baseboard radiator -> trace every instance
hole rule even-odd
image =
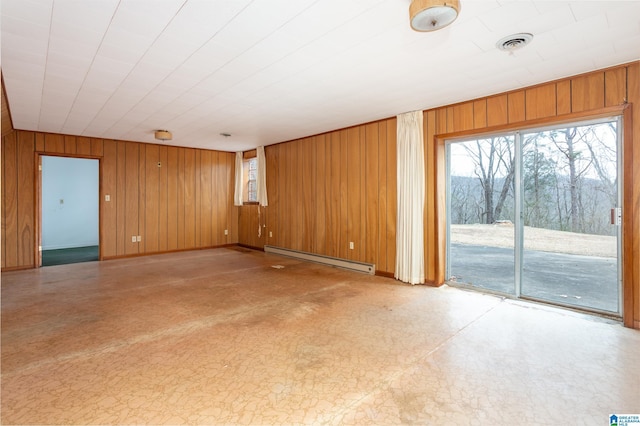
[[[290,257],[303,260],[324,264],[350,270],[375,275],[375,264],[371,264],[347,260],[321,255],[305,252],[282,248],[273,246],[265,245],[263,250],[266,252]]]

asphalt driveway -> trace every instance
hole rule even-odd
[[[595,257],[537,251],[525,250],[521,292],[523,296],[559,303],[617,313],[619,309],[618,304],[618,290],[617,263],[615,258]],[[514,251],[510,249],[477,245],[451,244],[451,271],[454,281],[509,294],[514,294]]]

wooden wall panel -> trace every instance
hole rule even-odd
[[[508,123],[515,123],[520,122],[525,120],[525,91],[518,91],[507,94],[508,110]]]
[[[103,145],[104,141],[105,140],[101,139],[92,138],[91,141],[91,155],[96,157],[100,157],[103,156]]]
[[[178,249],[178,164],[178,147],[167,147],[167,160],[166,164],[167,176],[167,251],[173,251]]]
[[[0,267],[5,269],[5,258],[4,254],[6,253],[6,236],[5,207],[4,202],[6,199],[6,185],[1,184],[5,181],[4,172],[6,168],[5,159],[5,145],[4,141],[0,147],[0,174],[0,189],[1,193],[0,196],[0,254]],[[2,134],[2,139],[12,133],[12,128],[7,132]],[[3,93],[3,103],[4,101],[4,91]]]
[[[115,200],[116,206],[116,220],[117,224],[116,233],[116,256],[123,256],[127,254],[126,243],[131,240],[131,235],[127,235],[126,220],[126,169],[127,165],[126,160],[126,152],[127,144],[123,142],[114,142],[116,145],[117,155]]]
[[[124,187],[125,207],[124,211],[125,215],[124,219],[125,223],[125,255],[139,254],[139,243],[132,241],[133,236],[140,235],[139,230],[139,178],[140,152],[139,145],[135,143],[125,142],[125,178]]]
[[[466,102],[466,103],[457,105],[452,108],[453,116],[452,124],[451,129],[469,130],[474,128],[474,102]]]
[[[375,175],[367,175],[368,180],[376,179],[378,186],[378,192],[377,243],[376,270],[388,272],[387,261],[387,241],[386,237],[387,231],[386,225],[387,217],[387,211],[389,207],[389,203],[387,197],[387,190],[389,183],[387,172],[386,155],[387,143],[387,131],[390,126],[388,119],[379,123],[378,130],[378,144],[377,151],[378,155],[377,162],[378,169],[377,180]]]
[[[334,257],[340,257],[341,237],[342,230],[341,227],[341,204],[342,206],[341,183],[342,179],[341,172],[341,135],[340,131],[335,131],[325,137],[330,138],[330,151],[327,158],[329,164],[331,180],[327,198],[329,203],[328,216],[327,222],[329,227],[327,245],[328,255]]]
[[[487,99],[484,99],[473,102],[474,118],[474,129],[483,128],[487,126]]]
[[[101,169],[100,184],[100,206],[101,210],[100,223],[100,238],[101,256],[109,258],[117,256],[117,199],[116,195],[117,181],[117,143],[113,141],[106,141],[104,147],[104,155],[100,164]],[[106,194],[110,197],[110,201],[105,201]],[[83,141],[78,146],[84,146]],[[90,142],[89,144],[89,153],[90,151]]]
[[[504,125],[508,123],[509,121],[507,103],[507,95],[500,95],[487,98],[487,125],[490,127]],[[440,131],[436,131],[436,134],[440,134],[445,133]],[[440,117],[437,117],[438,122],[439,121]]]
[[[604,71],[583,76],[577,77],[571,79],[571,98],[572,112],[578,112],[594,110],[605,107],[605,83]]]
[[[145,171],[144,192],[140,197],[144,196],[143,205],[144,203],[144,214],[145,218],[143,231],[144,253],[153,253],[159,251],[159,191],[160,193],[159,171],[161,167],[158,167],[159,157],[159,146],[152,144],[146,144],[145,163],[144,169]]]
[[[2,205],[4,210],[2,233],[5,239],[5,245],[6,249],[2,254],[5,261],[4,266],[8,268],[15,268],[19,266],[18,259],[19,246],[18,243],[18,206],[19,202],[18,191],[18,163],[17,132],[14,131],[3,138],[3,160],[4,165],[2,183],[4,190],[4,197],[2,201]]]
[[[18,208],[18,267],[35,267],[35,192],[35,172],[34,168],[35,164],[35,136],[33,132],[17,131],[18,183],[18,195],[19,199]]]
[[[212,153],[208,151],[202,151],[200,158],[200,175],[199,173],[200,182],[200,247],[210,247],[213,245],[212,240],[212,225],[215,220],[217,228],[219,225],[218,221],[222,213],[217,209],[214,213],[212,202],[213,191],[212,187],[213,183],[212,170]],[[221,244],[217,237],[216,244]]]
[[[558,115],[562,115],[571,113],[571,107],[572,103],[571,98],[571,80],[564,80],[556,83],[556,103],[557,101],[556,111]]]
[[[219,244],[237,241],[237,236],[225,238],[223,229],[231,229],[237,232],[237,210],[232,207],[232,192],[233,154],[86,137],[22,131],[14,131],[2,138],[2,269],[30,268],[36,266],[37,223],[39,216],[36,203],[36,154],[82,156],[100,159],[100,254],[103,259],[161,252],[173,250],[213,246],[212,235],[218,235]],[[198,201],[200,220],[196,222],[194,198]],[[185,244],[185,220],[188,231],[189,245]],[[131,237],[140,235],[141,242],[133,242]],[[188,163],[187,176],[185,180],[185,157]],[[197,246],[194,240],[194,235],[201,236]],[[215,173],[218,187],[213,187]],[[211,218],[214,211],[218,213],[218,218]],[[105,200],[106,195],[110,195],[110,202]],[[179,235],[183,238],[179,247]]]
[[[196,247],[196,187],[195,183],[196,177],[196,158],[194,149],[185,149],[184,182],[184,188],[185,192],[184,197],[184,204],[185,208],[184,219],[184,235],[185,247]]]
[[[48,153],[54,153],[65,154],[65,139],[64,135],[56,134],[50,134],[46,133],[45,136],[45,151]]]
[[[238,236],[239,234],[239,208],[233,204],[233,196],[235,188],[234,175],[235,177],[235,154],[231,153],[226,154],[226,169],[225,179],[227,183],[226,187],[231,200],[228,204],[227,215],[227,220],[229,228],[229,236],[225,242],[228,244],[239,242]]]
[[[90,156],[92,155],[91,150],[91,139],[86,137],[82,137],[78,136],[77,138],[76,136],[76,151],[75,153],[81,156]]]
[[[45,150],[45,134],[43,133],[36,133],[36,144],[35,146],[36,152],[44,152]]]
[[[11,118],[10,109],[7,101],[4,87],[4,83],[2,81],[2,87],[0,91],[1,93],[1,114],[0,118],[1,124],[1,136],[3,137],[7,135],[13,131],[12,119]]]
[[[257,206],[247,205],[240,207],[240,244],[261,247],[266,244],[329,256],[375,264],[378,271],[392,273],[395,265],[396,153],[396,120],[394,118],[266,147],[269,207],[260,214],[267,215],[267,225],[262,238],[258,238],[253,228],[257,226]],[[274,233],[272,238],[265,238],[269,231]],[[354,242],[354,249],[349,249],[349,242]]]
[[[604,102],[606,107],[620,105],[624,104],[627,100],[627,68],[623,67],[605,71],[605,98]]]
[[[423,120],[424,126],[423,130],[425,143],[424,155],[425,159],[425,208],[423,213],[424,221],[424,239],[425,243],[424,254],[425,278],[428,283],[435,283],[436,279],[435,272],[436,268],[435,264],[434,247],[433,243],[436,239],[435,225],[437,222],[435,218],[435,209],[431,207],[434,206],[437,197],[436,184],[436,170],[437,164],[435,154],[435,145],[434,141],[436,124],[436,114],[432,111],[428,111],[423,113]]]
[[[363,232],[364,240],[364,244],[362,248],[360,258],[364,258],[364,262],[377,264],[379,245],[378,221],[379,213],[379,188],[380,184],[379,157],[379,122],[366,125],[364,129],[365,142],[363,146],[364,150],[364,155],[359,156],[364,160],[364,171],[360,174],[364,179],[364,185],[361,186],[361,194],[363,194],[365,201],[361,207],[361,215],[365,220],[360,221],[366,226]]]
[[[387,169],[387,219],[386,223],[387,233],[387,251],[386,255],[387,261],[387,268],[384,272],[395,273],[396,253],[396,235],[397,213],[397,119],[394,118],[388,121],[387,130],[387,148],[385,157]]]
[[[64,151],[65,154],[77,154],[77,144],[76,137],[74,136],[65,135],[64,138],[64,142],[65,146]]]
[[[327,218],[327,195],[328,190],[327,183],[330,182],[330,176],[327,172],[327,147],[325,134],[314,137],[315,161],[315,180],[314,184],[315,190],[316,203],[315,232],[314,230],[315,237],[313,251],[315,253],[327,255],[327,236],[328,230],[326,218]]]
[[[525,91],[526,103],[526,120],[532,120],[540,118],[550,117],[556,115],[557,102],[556,97],[556,85],[553,83],[529,89]]]
[[[349,204],[349,177],[348,131],[346,130],[340,130],[340,155],[339,160],[341,176],[340,183],[340,214],[339,218],[340,230],[338,246],[338,254],[340,258],[349,259],[349,249],[348,245],[350,236],[348,202]]]
[[[177,237],[178,249],[185,249],[187,246],[185,242],[185,215],[186,209],[185,205],[186,193],[185,161],[186,149],[178,149],[178,183],[177,187],[178,191],[177,202],[177,216],[178,220],[177,233]]]
[[[300,164],[302,173],[301,176],[301,192],[299,198],[302,201],[301,206],[302,232],[301,239],[302,245],[301,249],[306,252],[312,252],[314,244],[315,216],[315,195],[314,191],[315,181],[315,177],[313,174],[315,159],[312,142],[312,138],[306,138],[298,145],[301,149],[299,153],[298,163]]]
[[[265,146],[265,156],[267,163],[267,190],[269,205],[266,210],[267,214],[267,236],[265,240],[267,245],[277,245],[279,230],[278,231],[279,221],[280,194],[281,186],[280,182],[282,172],[279,161],[279,153],[281,145]],[[236,207],[238,211],[241,209]]]
[[[194,221],[195,247],[202,247],[201,242],[201,195],[201,181],[200,177],[201,173],[201,154],[200,150],[194,150],[195,159],[194,166],[194,183],[195,187],[194,192],[195,199],[194,212]]]
[[[168,170],[167,166],[168,160],[168,146],[159,146],[159,160],[160,164],[158,172],[159,172],[159,183],[158,206],[158,252],[164,252],[168,250]]]
[[[347,163],[345,166],[347,173],[347,240],[345,244],[348,250],[346,258],[359,261],[362,249],[360,239],[360,231],[359,226],[362,220],[360,208],[360,195],[361,191],[360,182],[360,170],[363,162],[360,156],[360,127],[356,127],[347,129],[347,137],[346,141],[347,149]],[[350,242],[354,242],[354,249],[349,248]]]
[[[640,62],[636,62],[627,68],[627,86],[626,91],[628,98],[628,102],[632,104],[632,109],[630,113],[632,122],[626,129],[629,134],[624,143],[624,180],[625,184],[624,203],[625,226],[631,231],[625,235],[624,246],[625,253],[623,282],[624,301],[623,306],[625,310],[624,325],[640,329]]]
[[[138,145],[139,147],[138,153],[139,157],[138,170],[138,201],[139,205],[138,214],[138,236],[140,237],[138,243],[138,253],[141,254],[146,252],[147,241],[146,228],[146,177],[146,145]]]

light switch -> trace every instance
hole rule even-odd
[[[110,195],[106,194],[108,195],[105,195],[105,201],[108,202],[110,201]]]

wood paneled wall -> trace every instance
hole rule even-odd
[[[203,248],[238,243],[238,210],[233,204],[234,154],[230,153],[139,143],[22,131],[14,131],[2,138],[2,269],[30,268],[36,266],[35,250],[37,235],[37,175],[35,167],[38,154],[96,158],[100,160],[100,235],[101,257],[105,259],[180,250]],[[141,236],[141,242],[132,242],[132,236]],[[107,194],[111,201],[104,201]]]
[[[607,115],[619,115],[625,111],[624,166],[624,204],[623,208],[624,258],[624,325],[640,328],[640,116],[640,61],[630,64],[561,80],[498,95],[425,111],[424,120],[426,179],[427,193],[425,215],[425,258],[427,281],[436,285],[442,284],[445,277],[445,198],[444,177],[444,139],[449,138],[519,128],[539,126],[557,122],[572,121]]]
[[[2,83],[2,89],[0,90],[1,98],[1,113],[0,117],[1,123],[1,136],[4,136],[8,134],[13,131],[13,127],[9,107],[4,88],[4,83]],[[0,73],[0,75],[0,81],[2,78]]]
[[[268,207],[260,208],[260,223],[258,222],[258,205],[241,206],[239,243],[255,247],[270,245],[317,254],[375,264],[379,272],[393,273],[395,266],[396,184],[396,119],[394,118],[266,147]],[[261,222],[262,236],[257,236]],[[349,242],[354,242],[354,249],[349,248]]]
[[[396,183],[395,154],[396,119],[389,119],[273,146],[266,147],[269,207],[262,209],[262,221],[266,215],[266,227],[261,238],[257,237],[257,206],[242,206],[240,216],[240,243],[260,248],[266,244],[343,258],[375,263],[378,271],[393,274],[395,265]],[[625,325],[640,328],[640,61],[630,64],[462,103],[424,111],[426,194],[424,215],[426,281],[433,285],[442,285],[445,277],[445,204],[444,139],[580,119],[609,114],[620,114],[625,106],[629,108],[625,122],[624,169],[624,267]],[[348,250],[348,241],[355,241],[355,250]]]

